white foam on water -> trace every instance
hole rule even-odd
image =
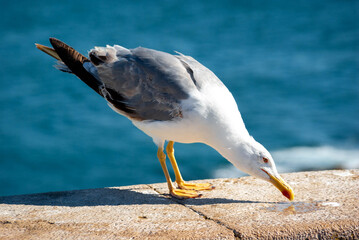
[[[359,168],[359,149],[351,149],[339,148],[331,146],[320,146],[318,147],[296,147],[273,151],[271,153],[275,162],[279,172],[292,172],[310,169],[316,169],[320,170],[329,169],[337,167],[341,167],[347,169]],[[226,167],[215,170],[213,174],[215,178],[232,178],[246,175],[231,165]]]

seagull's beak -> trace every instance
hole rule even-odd
[[[272,184],[281,191],[281,193],[291,201],[294,199],[294,193],[292,189],[280,176],[276,174],[277,175],[272,174],[264,169],[262,169],[269,177]]]

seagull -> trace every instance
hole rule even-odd
[[[242,171],[271,183],[280,190],[283,195],[292,201],[294,197],[293,190],[281,177],[278,173],[273,159],[270,153],[248,133],[234,98],[231,93],[218,77],[211,71],[193,58],[182,54],[178,52],[174,55],[160,51],[141,47],[128,49],[118,45],[102,47],[95,47],[90,51],[87,58],[65,43],[55,38],[50,38],[50,42],[53,48],[36,43],[37,48],[58,60],[55,66],[58,70],[75,75],[106,100],[108,105],[116,112],[128,118],[139,129],[152,138],[158,148],[157,155],[166,179],[170,195],[179,199],[194,198],[202,196],[198,191],[214,189],[211,183],[190,183],[183,180],[174,155],[174,143],[203,143],[213,148],[236,167]],[[166,156],[166,152],[174,171],[176,186],[172,182],[166,163]]]

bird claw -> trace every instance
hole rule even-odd
[[[199,191],[206,190],[211,190],[215,188],[212,184],[208,183],[187,183],[183,181],[184,182],[177,183],[177,184],[180,189],[189,190],[195,190]]]
[[[175,197],[175,198],[180,199],[195,198],[200,197],[203,195],[194,190],[178,189],[172,189],[174,190],[170,191],[171,196]]]

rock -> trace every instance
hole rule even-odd
[[[334,171],[306,172],[283,174],[283,178],[292,186],[296,195],[293,202],[288,202],[274,186],[261,180],[250,177],[235,179],[220,179],[208,180],[217,187],[212,191],[204,191],[202,197],[197,199],[178,200],[169,197],[166,183],[59,192],[0,197],[0,239],[139,239],[277,239],[323,239],[332,238],[359,239],[359,170],[339,170]]]

